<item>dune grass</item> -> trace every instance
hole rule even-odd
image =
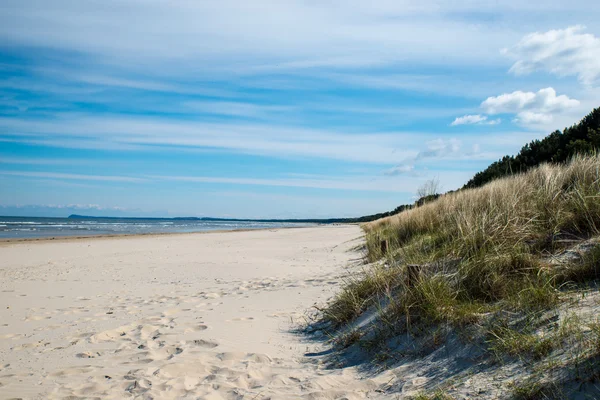
[[[417,395],[410,398],[412,400],[454,400],[454,398],[449,395],[441,390],[438,390],[430,394],[426,393],[421,393]]]
[[[560,305],[567,288],[588,283],[600,278],[600,245],[594,245],[582,258],[553,263],[553,257],[576,244],[600,234],[600,155],[575,157],[565,165],[543,165],[526,173],[494,181],[480,188],[464,190],[444,195],[434,201],[398,214],[363,225],[366,236],[366,259],[372,265],[359,274],[349,278],[340,292],[323,312],[324,317],[337,328],[354,320],[368,309],[378,308],[380,325],[386,327],[390,336],[409,331],[416,326],[441,324],[458,327],[497,320],[496,316],[508,313],[512,316],[503,326],[493,323],[487,327],[490,350],[510,356],[526,354],[533,360],[543,359],[555,349],[557,336],[550,338],[539,337],[532,329],[524,330],[515,322],[525,317],[531,320]],[[419,273],[416,277],[411,275],[408,265],[416,265]],[[586,339],[589,348],[599,345]],[[595,324],[587,330],[600,330]]]

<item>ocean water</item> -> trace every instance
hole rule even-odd
[[[122,234],[167,233],[201,232],[205,231],[272,228],[310,226],[316,224],[300,223],[272,222],[242,221],[212,221],[190,220],[158,219],[96,219],[92,218],[80,219],[57,218],[21,217],[0,217],[0,238],[32,238],[105,235]]]

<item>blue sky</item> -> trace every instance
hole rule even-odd
[[[0,3],[0,215],[65,216],[74,212],[94,215],[264,217],[270,218],[356,216],[385,211],[413,201],[417,188],[429,179],[438,178],[444,190],[457,189],[478,171],[505,154],[514,154],[527,142],[574,123],[600,103],[600,7],[596,1],[387,1],[281,1],[103,0],[5,0]]]

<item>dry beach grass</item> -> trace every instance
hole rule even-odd
[[[348,338],[343,346],[371,354],[369,358],[384,360],[385,368],[411,363],[403,356],[424,359],[441,347],[456,352],[475,344],[462,370],[471,378],[467,386],[456,381],[459,371],[442,374],[437,381],[424,386],[430,393],[446,385],[455,396],[473,396],[473,386],[479,381],[479,398],[547,398],[546,392],[559,393],[565,398],[600,395],[598,381],[600,377],[597,280],[600,276],[600,245],[597,238],[600,233],[600,156],[575,157],[568,165],[543,165],[526,173],[494,181],[482,187],[448,194],[422,206],[362,226],[366,233],[366,258],[371,263],[362,273],[347,280],[343,289],[322,313],[323,322],[337,329],[334,334]],[[499,385],[497,391],[483,391],[491,376]],[[411,278],[410,265],[419,270],[419,276]],[[445,358],[447,363],[457,362],[451,354]]]

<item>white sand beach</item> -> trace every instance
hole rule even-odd
[[[318,357],[306,357],[305,353],[318,350],[319,344],[291,332],[290,328],[302,323],[306,311],[334,294],[348,265],[357,264],[361,254],[352,249],[362,242],[362,233],[358,226],[331,226],[325,227],[200,234],[183,234],[129,237],[49,240],[0,243],[0,399],[26,398],[263,399],[309,398],[320,399],[377,397],[369,394],[380,383],[360,378],[354,369],[329,370],[320,365]]]

